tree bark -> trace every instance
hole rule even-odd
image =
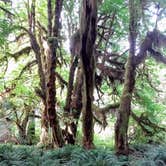
[[[93,115],[92,110],[93,96],[94,84],[95,64],[95,60],[93,52],[94,52],[94,46],[96,38],[96,29],[97,9],[97,2],[96,0],[92,0],[86,1],[88,0],[83,0],[83,4],[81,16],[81,48],[80,53],[82,64],[83,71],[84,75],[84,85],[85,89],[82,102],[83,102],[83,111],[82,109],[83,117],[83,144],[84,148],[89,149],[93,148]]]
[[[19,142],[22,144],[27,144],[27,138],[26,129],[29,119],[29,115],[30,111],[29,110],[25,110],[26,112],[25,111],[25,116],[21,122],[22,123],[16,123],[18,129],[19,137]]]
[[[28,145],[33,145],[34,144],[35,136],[35,110],[32,110],[29,116],[30,116],[29,119],[28,127],[27,131]]]
[[[73,90],[74,78],[75,72],[77,65],[78,61],[78,57],[76,56],[75,55],[72,59],[71,64],[69,75],[69,78],[67,92],[66,103],[64,109],[65,113],[70,113],[71,103],[72,98],[71,100],[71,98]]]
[[[71,144],[75,144],[77,131],[78,123],[81,113],[82,105],[82,91],[83,81],[83,77],[82,68],[80,67],[80,63],[79,63],[77,72],[76,77],[76,81],[74,86],[72,95],[71,100],[71,105],[70,105],[72,112],[71,110],[71,114],[73,118],[73,120],[69,125],[72,136],[72,140],[70,136],[70,140],[67,140],[67,142]]]
[[[129,152],[128,141],[127,134],[128,124],[130,113],[132,116],[138,123],[142,128],[144,130],[146,130],[142,124],[143,122],[144,124],[143,119],[140,119],[135,116],[134,115],[131,111],[131,105],[132,95],[135,84],[135,70],[138,65],[142,63],[143,59],[144,61],[147,55],[147,52],[150,52],[153,58],[157,59],[156,60],[166,64],[166,58],[163,57],[161,53],[154,50],[153,49],[153,44],[154,46],[156,39],[161,44],[164,40],[164,44],[166,40],[166,37],[159,32],[155,28],[152,32],[148,32],[145,38],[140,47],[139,52],[136,57],[135,54],[135,50],[137,31],[136,33],[137,25],[135,18],[134,20],[134,15],[135,11],[134,6],[138,5],[134,5],[134,1],[130,1],[130,28],[129,39],[130,47],[129,56],[126,67],[125,80],[123,92],[121,97],[119,111],[119,115],[117,118],[117,120],[115,128],[115,146],[117,154],[128,154]],[[149,125],[154,126],[154,124],[149,123]]]
[[[128,129],[128,125],[131,108],[132,93],[134,88],[135,82],[135,68],[132,64],[132,59],[133,58],[129,57],[126,69],[125,78],[125,80],[123,92],[121,97],[119,110],[115,127],[115,144],[116,152],[119,154],[127,154],[129,153],[128,140],[127,133]]]
[[[42,132],[45,132],[40,135],[44,137],[40,137],[40,143],[44,144],[45,141],[43,140],[47,139],[48,133],[48,123],[47,116],[46,99],[46,83],[45,76],[44,65],[42,62],[44,57],[44,52],[42,46],[41,36],[39,36],[39,43],[37,40],[35,29],[36,20],[35,19],[35,5],[36,1],[34,0],[33,0],[30,8],[30,4],[28,4],[28,16],[29,28],[28,32],[30,39],[31,46],[35,54],[35,59],[36,57],[38,67],[39,83],[39,88],[36,88],[35,93],[41,98],[44,108],[42,112],[41,123]]]
[[[126,66],[125,74],[125,78],[124,87],[120,101],[120,105],[116,123],[115,128],[115,145],[116,153],[119,154],[123,154],[127,155],[129,152],[128,137],[127,133],[128,129],[129,118],[131,109],[131,105],[132,95],[135,84],[135,71],[136,67],[134,63],[135,51],[136,44],[137,30],[137,15],[135,7],[136,3],[136,0],[129,0],[129,12],[130,16],[129,25],[129,40],[130,46],[129,55]]]
[[[55,73],[56,67],[56,63],[58,42],[60,23],[60,16],[62,8],[62,0],[56,0],[55,5],[55,11],[54,15],[55,15],[54,21],[54,25],[52,28],[52,18],[50,13],[51,9],[49,9],[50,8],[52,8],[51,4],[51,0],[48,0],[48,34],[49,35],[48,39],[48,43],[49,47],[47,63],[48,63],[47,68],[47,74],[48,76],[46,80],[46,95],[47,111],[49,120],[49,124],[51,129],[53,140],[52,140],[54,145],[58,146],[56,147],[61,147],[64,145],[64,141],[62,135],[61,129],[60,128],[59,123],[56,112],[56,107],[55,109],[56,103],[56,88],[55,84],[56,80]]]
[[[82,96],[80,92],[80,96],[77,96],[77,94],[80,90],[81,93],[81,88],[79,88],[80,82],[80,78],[82,83],[82,72],[80,72],[80,67],[79,69],[78,65],[80,50],[80,33],[81,32],[77,31],[71,36],[70,40],[70,44],[71,60],[71,65],[69,74],[69,78],[67,92],[66,101],[64,109],[64,113],[67,119],[70,114],[73,118],[73,122],[69,121],[69,123],[66,123],[65,131],[64,129],[65,140],[67,143],[68,144],[75,144],[77,128],[78,121],[80,116],[81,108],[80,109],[77,105],[79,99],[82,100]],[[75,86],[74,87],[75,71],[77,67],[78,67],[76,79],[75,84]],[[81,82],[81,86],[82,88],[82,84]],[[73,104],[75,102],[74,107]],[[78,89],[74,88],[77,87]],[[73,98],[74,100],[74,102],[73,103]],[[69,130],[70,128],[70,132]]]

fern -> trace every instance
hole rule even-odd
[[[20,146],[4,145],[0,145],[0,166],[21,166],[19,165],[28,166],[166,166],[166,145],[153,145],[145,144],[141,145],[139,144],[133,146],[134,153],[128,156],[121,156],[117,157],[114,152],[109,149],[96,149],[87,151],[81,147],[75,146],[67,146],[63,148],[59,149],[44,151],[40,149],[34,148],[36,147]]]
[[[87,151],[83,150],[82,150],[81,154],[80,152],[74,152],[71,157],[70,165],[74,166],[78,165],[83,166],[109,166],[111,165],[116,166],[114,165],[120,166],[125,164],[128,165],[128,161],[124,161],[122,158],[122,161],[118,161],[118,158],[110,151],[108,151],[96,149],[96,150]]]
[[[155,162],[153,161],[145,160],[142,160],[138,161],[136,164],[135,162],[135,166],[156,166]],[[134,164],[134,163],[133,162],[133,164]]]

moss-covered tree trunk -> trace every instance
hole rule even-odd
[[[74,77],[75,70],[77,66],[77,60],[78,62],[77,56],[75,59],[75,57],[71,60],[73,60],[71,64],[69,75],[68,87],[67,92],[66,103],[64,109],[64,110],[66,113],[70,113],[71,98],[73,89]]]
[[[41,124],[42,134],[41,132],[40,142],[41,144],[45,144],[46,141],[45,141],[48,137],[48,121],[47,117],[46,100],[46,87],[45,74],[43,60],[44,56],[44,52],[42,48],[41,33],[39,36],[39,40],[37,40],[36,29],[36,20],[35,13],[36,15],[35,8],[36,0],[33,0],[31,4],[32,5],[28,4],[27,13],[28,11],[28,18],[29,28],[28,32],[30,39],[31,46],[35,54],[35,59],[36,57],[38,67],[39,83],[39,87],[35,89],[36,93],[41,99],[44,107],[42,111]]]
[[[126,66],[125,75],[124,89],[123,90],[120,102],[120,105],[116,123],[115,128],[115,146],[117,154],[128,154],[129,152],[128,137],[127,133],[128,129],[129,117],[130,117],[131,105],[132,95],[135,84],[135,71],[136,67],[134,62],[135,54],[136,41],[137,33],[137,13],[138,15],[136,8],[139,7],[135,4],[137,4],[136,0],[129,0],[129,12],[130,16],[129,27],[129,40],[130,46],[129,55]]]
[[[129,57],[128,60],[126,68],[125,80],[123,92],[121,98],[119,110],[117,119],[115,129],[115,142],[116,152],[119,154],[128,154],[129,150],[128,143],[128,137],[127,135],[129,118],[131,109],[131,107],[132,93],[134,88],[135,80],[135,68],[132,64],[132,57]]]
[[[29,120],[27,132],[28,144],[30,145],[34,144],[35,138],[35,110],[33,110],[30,112],[29,119]]]
[[[17,122],[16,124],[18,129],[19,138],[19,142],[22,144],[27,144],[27,132],[26,128],[27,130],[27,126],[29,119],[29,115],[30,111],[29,110],[25,110],[25,116],[22,120],[21,123]]]
[[[71,125],[71,130],[73,134],[74,138],[76,138],[77,127],[81,112],[82,106],[82,90],[83,82],[83,78],[82,67],[81,69],[80,65],[79,63],[76,77],[76,81],[73,91],[73,93],[71,107],[73,110],[72,114],[74,119],[74,121]]]
[[[65,141],[69,144],[75,144],[77,128],[78,121],[79,119],[82,106],[81,107],[76,103],[80,102],[83,103],[81,102],[82,98],[81,92],[82,82],[82,74],[80,71],[80,67],[78,67],[78,64],[80,64],[80,55],[79,57],[80,51],[80,33],[81,32],[77,31],[71,36],[70,41],[71,60],[71,65],[69,74],[69,78],[67,92],[66,100],[64,109],[64,113],[67,119],[70,114],[73,118],[73,120],[66,123],[65,131],[64,136],[65,134]],[[76,80],[74,83],[75,77],[75,70],[78,68],[76,76]],[[80,80],[81,82],[81,88],[80,85]],[[79,93],[79,96],[76,94]],[[78,101],[79,100],[81,101]]]
[[[60,18],[62,7],[62,0],[57,0],[55,1],[54,20],[54,25],[52,26],[53,15],[52,10],[52,4],[51,0],[48,0],[48,43],[49,47],[47,60],[47,68],[46,87],[46,94],[47,110],[49,121],[51,131],[53,140],[53,144],[57,146],[57,147],[61,147],[64,145],[64,141],[62,135],[61,129],[60,128],[58,119],[55,106],[56,106],[56,88],[55,84],[56,80],[55,74],[56,66],[57,50],[58,44],[59,31],[60,25]]]
[[[93,148],[93,119],[92,108],[93,98],[94,82],[95,64],[95,60],[93,52],[94,50],[94,46],[96,38],[96,29],[97,9],[97,2],[96,0],[92,0],[86,1],[88,0],[83,0],[82,6],[81,21],[81,28],[80,26],[81,32],[80,30],[81,36],[81,46],[80,53],[82,64],[84,76],[84,82],[85,90],[83,96],[83,111],[82,109],[83,117],[83,146],[87,149]]]

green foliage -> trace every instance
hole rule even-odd
[[[119,166],[125,164],[127,164],[127,161],[122,160],[118,160],[118,158],[110,151],[108,151],[96,149],[94,150],[89,151],[83,150],[80,151],[82,152],[74,152],[71,157],[71,165],[75,166],[79,165],[77,166],[104,166],[115,165]]]
[[[112,149],[114,146],[114,138],[112,137],[107,136],[106,138],[106,135],[104,139],[101,135],[100,133],[100,135],[97,133],[95,133],[94,136],[94,141],[96,146],[99,147],[104,148],[108,148],[108,147]]]
[[[10,32],[10,25],[8,21],[6,20],[4,20],[0,19],[0,46],[2,46],[5,42],[5,41],[8,36]]]
[[[128,156],[116,156],[113,152],[108,149],[97,149],[86,151],[86,150],[76,146],[67,146],[63,148],[55,150],[51,150],[43,151],[42,149],[38,149],[34,147],[22,146],[0,145],[0,165],[4,166],[13,165],[18,166],[22,165],[29,166],[35,166],[39,165],[44,166],[65,166],[63,165],[70,166],[126,166],[144,166],[142,165],[149,166],[147,165],[154,166],[164,166],[166,163],[166,152],[165,150],[166,146],[150,145],[146,144],[144,145],[135,145],[133,148],[133,153],[127,157]]]
[[[22,37],[18,38],[18,41],[9,43],[10,35],[15,39],[25,32],[18,27],[21,26],[28,30],[27,9],[27,2],[19,1],[18,6],[11,10],[16,16],[9,19],[4,11],[0,11],[0,47],[3,47],[0,51],[0,70],[4,72],[0,72],[0,94],[6,90],[5,87],[11,87],[14,83],[15,88],[0,101],[0,114],[4,116],[9,114],[14,121],[16,118],[13,111],[17,111],[20,121],[27,105],[31,109],[36,109],[39,105],[41,101],[34,92],[35,87],[39,85],[39,79],[37,75],[37,67],[33,68],[29,67],[19,79],[18,76],[26,64],[33,59],[35,59],[33,51],[31,51],[28,57],[23,56],[16,61],[18,62],[10,63],[11,58],[7,52],[14,52],[25,46],[30,44],[28,33]],[[135,165],[135,160],[132,164],[124,157],[117,158],[112,152],[105,150],[98,150],[86,151],[77,147],[68,147],[55,151],[48,151],[44,152],[38,149],[14,148],[10,146],[4,146],[0,152],[0,159],[2,155],[2,161],[0,165],[27,165],[42,165],[56,165]],[[123,53],[129,48],[128,39],[128,21],[129,23],[128,5],[127,1],[121,0],[104,0],[99,7],[98,17],[109,18],[105,25],[103,21],[102,23],[107,30],[111,25],[111,34],[109,38],[104,39],[109,41],[102,42],[99,50],[110,53],[114,53],[115,52],[121,55],[118,59],[119,62],[125,63],[129,52]],[[164,122],[165,115],[165,106],[156,92],[150,85],[148,81],[145,77],[146,72],[143,67],[143,77],[139,77],[136,81],[136,95],[133,101],[135,113],[139,116],[147,117],[152,122],[156,124],[161,124],[161,121]],[[70,57],[66,52],[65,47],[69,47],[64,40],[69,40],[67,36],[69,36],[79,28],[79,20],[80,0],[65,0],[63,5],[62,20],[62,27],[60,40],[64,44],[58,45],[62,49],[58,49],[57,56],[58,60],[56,72],[58,72],[65,81],[68,81]],[[104,103],[109,103],[113,101],[119,101],[124,86],[114,81],[114,85],[108,81],[109,82],[103,81],[101,89],[104,93],[103,95]],[[47,1],[41,0],[36,2],[36,36],[40,35],[38,22],[41,24],[42,28],[47,30],[47,26],[48,22],[47,17]],[[157,87],[160,82],[157,76],[161,71],[156,67],[159,65],[152,60],[147,60],[146,64],[153,86]],[[61,115],[65,104],[66,92],[66,87],[57,80],[57,100],[60,107],[60,111]],[[147,156],[139,161],[136,165],[162,165],[164,161],[162,156],[156,160]],[[148,142],[152,137],[142,137],[143,135],[141,128],[137,126],[133,120],[131,124],[136,127],[135,142]],[[145,15],[148,20],[148,27],[154,27],[155,22],[154,16],[157,9],[153,4],[149,10]],[[154,133],[153,139],[157,142],[162,142],[165,138],[162,133],[154,130],[149,126],[145,126],[145,128]],[[112,147],[113,141],[100,139],[95,136],[95,144],[102,146]],[[144,27],[141,22],[139,38],[138,36],[138,41],[141,42],[146,32]],[[158,0],[150,2],[160,2],[160,7],[165,7],[165,0]],[[11,72],[5,70],[7,66],[11,66],[17,64]],[[80,132],[81,137],[77,138],[79,143],[81,143],[82,137],[82,133]],[[107,50],[105,50],[105,45],[109,44]],[[98,27],[101,35],[103,30]],[[34,125],[40,126],[39,121]],[[112,67],[111,64],[104,64],[110,67]],[[55,0],[53,0],[51,5],[54,5]],[[161,18],[165,17],[164,11]],[[45,33],[42,37],[47,38]],[[114,56],[109,59],[114,60]],[[161,156],[166,155],[163,152]],[[149,17],[147,13],[151,13]],[[115,88],[117,92],[113,92]],[[157,152],[153,152],[156,156]],[[29,155],[34,153],[34,156]]]
[[[135,145],[134,148],[136,150],[135,155],[131,156],[131,160],[134,160],[131,162],[131,166],[133,164],[137,166],[162,166],[166,165],[166,146],[164,145],[153,145],[143,144],[145,145],[141,144],[142,145],[138,144],[139,145]],[[142,157],[141,158],[137,158],[138,155]]]
[[[6,42],[7,44],[7,41],[10,33],[11,34],[16,28],[16,27],[12,22],[10,18],[7,13],[6,14],[3,10],[3,13],[1,9],[0,12],[0,47],[2,47]],[[0,6],[5,10],[10,12],[11,8],[8,5],[1,2],[0,1]]]
[[[32,147],[30,147],[32,148],[23,146],[15,147],[11,146],[13,145],[1,145],[0,148],[0,165],[4,166],[11,165],[19,166],[20,165],[31,166],[40,165],[39,156],[40,158],[41,152],[40,150],[37,150]]]
[[[111,13],[112,11],[116,11],[122,8],[122,5],[124,5],[124,1],[122,0],[118,0],[114,1],[110,0],[104,0],[104,2],[103,2],[101,7],[101,11],[107,13]]]
[[[160,130],[154,126],[156,125],[160,126],[164,128],[164,123],[166,115],[165,108],[165,98],[164,100],[163,95],[160,91],[164,90],[160,88],[160,83],[161,85],[160,76],[159,78],[162,67],[163,68],[162,64],[157,66],[157,64],[154,60],[150,59],[146,61],[146,66],[142,67],[138,70],[138,74],[136,82],[136,86],[133,99],[133,111],[138,117],[142,117],[140,119],[146,123],[142,125],[146,130],[150,132],[149,136],[147,133],[143,132],[141,127],[136,125],[135,126],[135,121],[130,120],[130,125],[133,126],[134,130],[133,140],[135,140],[135,142],[139,142],[146,143],[150,141],[155,142],[164,142],[166,138],[165,133]]]

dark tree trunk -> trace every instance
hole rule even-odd
[[[76,56],[75,55],[72,59],[71,64],[69,75],[68,87],[67,92],[66,103],[64,109],[65,113],[70,113],[71,103],[72,98],[71,100],[71,98],[73,90],[74,78],[75,72],[77,65],[78,61],[78,57]]]
[[[70,98],[70,108],[69,106],[70,112],[70,117],[71,115],[73,119],[72,122],[66,123],[65,130],[63,130],[63,134],[65,142],[68,144],[75,144],[77,131],[78,123],[80,117],[82,106],[82,95],[83,77],[82,68],[80,66],[80,62],[78,65],[78,68],[76,76],[76,80],[74,86],[72,88],[72,92]],[[68,112],[66,112],[67,114],[65,115],[69,115]],[[67,116],[66,118],[68,118]]]
[[[48,53],[48,59],[47,72],[46,87],[47,85],[46,94],[47,110],[49,121],[50,126],[53,138],[53,144],[57,146],[57,147],[61,147],[64,145],[64,141],[62,135],[61,128],[60,130],[59,122],[57,116],[55,107],[56,103],[56,88],[55,84],[56,80],[55,74],[56,66],[56,58],[58,43],[59,32],[60,24],[60,16],[62,8],[62,0],[59,0],[55,2],[55,16],[54,27],[50,26],[52,25],[52,17],[51,8],[52,8],[51,4],[51,0],[48,0],[48,36],[49,34],[48,41],[49,47],[50,49]]]
[[[73,34],[70,40],[70,45],[71,57],[71,65],[69,75],[68,87],[67,92],[66,101],[64,109],[64,113],[67,119],[70,114],[73,118],[73,121],[65,124],[66,126],[64,132],[65,140],[67,144],[75,144],[77,128],[77,126],[81,110],[81,109],[76,106],[77,107],[73,107],[72,103],[74,98],[76,100],[73,102],[77,102],[78,98],[79,98],[81,102],[82,98],[81,96],[81,100],[79,96],[75,96],[78,90],[79,92],[80,90],[80,97],[81,95],[81,89],[79,89],[79,85],[77,84],[80,84],[79,79],[80,78],[82,78],[82,75],[79,71],[81,70],[78,68],[76,81],[75,84],[75,88],[74,85],[75,71],[78,65],[80,50],[80,33],[78,30],[77,32]],[[78,89],[75,89],[76,86],[78,86]],[[81,75],[79,75],[80,73]],[[78,113],[78,117],[77,115]],[[82,79],[81,80],[82,82]],[[76,97],[73,97],[74,96]]]
[[[71,125],[71,130],[73,134],[74,138],[76,138],[77,128],[78,122],[80,117],[82,106],[82,93],[83,81],[83,77],[82,68],[80,66],[79,64],[76,77],[76,81],[73,91],[72,100],[71,107],[73,111],[72,113],[74,121]]]
[[[119,110],[115,127],[115,146],[117,154],[128,154],[129,152],[128,137],[127,133],[128,129],[129,118],[131,109],[131,105],[132,95],[135,84],[135,71],[136,67],[134,63],[135,51],[136,44],[137,30],[137,18],[135,6],[136,4],[136,0],[130,0],[129,3],[130,22],[129,23],[129,41],[130,45],[129,56],[127,62],[125,73],[125,78],[124,87],[121,98]]]
[[[83,76],[82,69],[79,63],[76,77],[75,87],[74,85],[72,96],[71,95],[71,100],[70,107],[72,111],[71,112],[71,116],[73,117],[73,121],[68,124],[66,124],[66,127],[67,131],[65,133],[65,141],[69,144],[75,144],[77,131],[78,123],[80,117],[82,106],[82,92],[83,80]],[[69,131],[70,128],[70,133]]]
[[[83,97],[83,111],[82,109],[83,117],[83,146],[87,149],[93,148],[93,117],[92,110],[93,96],[94,84],[95,64],[95,60],[93,52],[94,50],[94,46],[96,38],[96,29],[97,9],[97,2],[96,0],[92,0],[86,1],[88,0],[83,0],[83,4],[81,16],[81,43],[81,47],[80,54],[82,62],[83,71],[84,75],[84,83],[85,89]]]
[[[68,87],[67,92],[66,103],[64,109],[64,114],[67,119],[69,115],[73,115],[73,111],[71,106],[73,90],[74,84],[74,80],[75,72],[77,65],[78,61],[78,57],[77,56],[73,56],[71,61],[71,65],[69,75]],[[74,126],[74,122],[70,122],[65,124],[66,125],[65,128],[66,128],[63,135],[65,136],[65,140],[67,143],[68,144],[75,144],[75,136],[76,132],[75,130],[71,130],[73,129],[75,125]],[[71,132],[70,134],[69,128],[70,126]]]

